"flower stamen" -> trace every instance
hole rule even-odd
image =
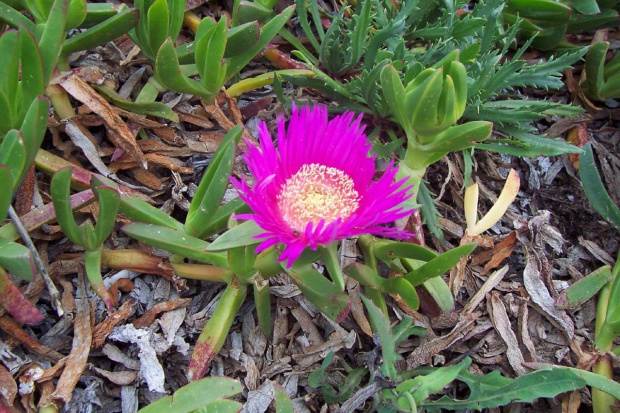
[[[315,163],[303,165],[301,169],[286,181],[277,197],[278,207],[284,219],[294,231],[303,233],[308,223],[312,222],[315,229],[321,220],[328,224],[339,219],[345,220],[358,209],[361,197],[354,188],[354,181],[346,173],[339,169]]]

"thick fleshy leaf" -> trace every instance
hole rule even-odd
[[[454,299],[451,290],[442,277],[434,277],[425,281],[422,285],[442,312],[447,313],[451,312],[454,308]]]
[[[32,281],[35,270],[35,266],[29,249],[22,245],[17,243],[0,238],[0,265],[13,274],[27,281]]]
[[[620,209],[616,206],[604,187],[599,174],[595,166],[591,143],[587,143],[583,148],[585,152],[581,155],[579,165],[579,172],[584,191],[594,209],[619,230],[620,228]]]
[[[286,264],[282,264],[285,270],[307,299],[313,303],[317,308],[332,320],[339,322],[347,316],[350,310],[350,302],[348,296],[344,293],[333,283],[329,281],[322,275],[310,264],[303,265],[299,264],[295,264],[290,268],[286,270]]]
[[[269,288],[269,281],[261,278],[263,277],[258,277],[258,279],[255,278],[252,283],[253,287],[255,305],[258,317],[259,324],[265,336],[270,337],[273,330],[273,322],[271,312],[271,304]]]
[[[374,334],[378,334],[380,339],[383,361],[381,369],[384,376],[390,379],[396,379],[397,374],[395,366],[395,361],[403,359],[396,350],[396,345],[394,336],[391,329],[390,322],[386,315],[369,299],[362,295],[360,296],[362,301],[367,310]]]
[[[170,38],[168,38],[161,47],[157,54],[155,68],[157,76],[165,86],[177,92],[198,95],[207,99],[211,97],[198,81],[189,78],[183,75],[177,58],[175,49]]]
[[[94,85],[93,87],[107,100],[116,106],[131,112],[139,114],[155,116],[175,122],[179,121],[178,115],[168,106],[159,102],[133,102],[123,98],[111,89],[103,86],[98,86]]]
[[[434,258],[423,265],[404,275],[403,277],[409,281],[413,286],[417,286],[423,283],[427,280],[442,275],[453,267],[459,262],[461,258],[468,255],[477,247],[477,243],[470,243],[450,250]]]
[[[21,103],[18,118],[21,122],[30,106],[37,96],[43,95],[45,87],[43,64],[41,58],[41,54],[34,38],[32,34],[24,29],[20,27],[21,47],[21,58],[22,62],[21,69]]]
[[[13,186],[13,181],[12,174],[10,168],[5,165],[0,165],[0,191],[4,194],[8,194],[0,198],[0,222],[3,221],[6,216],[8,209],[11,204],[12,200]]]
[[[398,123],[406,130],[408,130],[410,126],[409,116],[404,104],[405,96],[405,89],[395,68],[391,65],[386,65],[381,72],[381,81],[382,91],[389,108],[391,109],[393,115]]]
[[[102,245],[105,240],[110,234],[116,222],[116,216],[120,201],[120,197],[118,191],[114,188],[102,186],[100,186],[92,189],[99,202],[99,211],[97,217],[97,221],[94,236],[94,245],[89,246],[92,248],[96,248]]]
[[[35,27],[34,23],[21,13],[16,10],[4,2],[0,2],[0,22],[4,23],[18,30],[20,27],[24,27],[31,32],[35,32]]]
[[[185,226],[187,233],[197,237],[202,238],[205,231],[219,206],[227,188],[234,161],[236,143],[242,133],[242,127],[236,126],[228,132],[219,146],[210,163],[195,193],[189,208]]]
[[[196,65],[201,78],[201,83],[204,89],[213,97],[218,93],[219,89],[223,86],[225,73],[225,66],[223,60],[227,42],[226,28],[227,22],[226,18],[222,18],[220,21],[200,38],[196,40],[195,57]]]
[[[227,412],[230,410],[219,410],[224,405],[214,404],[223,399],[230,398],[242,392],[242,386],[238,381],[227,377],[210,377],[192,382],[182,387],[172,395],[161,398],[138,411],[140,413],[159,413],[163,412],[188,413],[204,407],[212,407],[215,409],[206,411],[223,412]],[[238,411],[242,406],[240,403],[234,402]]]
[[[123,5],[122,8],[117,8],[117,6],[111,3],[92,3],[88,2],[87,5],[87,13],[85,19],[80,26],[82,28],[89,28],[94,26],[107,20],[112,18],[116,15],[123,12],[127,7]]]
[[[38,40],[40,50],[43,64],[45,84],[49,83],[53,69],[56,65],[61,49],[61,47],[66,35],[65,23],[69,4],[69,0],[54,0],[49,17],[46,22]]]
[[[27,149],[25,167],[22,171],[20,176],[15,185],[19,185],[28,171],[30,165],[34,162],[46,132],[47,128],[47,124],[49,107],[48,100],[42,96],[38,96],[31,104],[24,118],[24,121],[20,129]]]
[[[188,380],[191,382],[202,378],[206,372],[212,359],[219,353],[225,341],[234,319],[246,296],[248,286],[240,284],[234,279],[227,287],[219,300],[213,314],[205,326],[197,341],[189,363],[188,374]]]
[[[205,238],[217,233],[224,231],[228,228],[229,219],[233,216],[241,214],[250,213],[251,211],[250,207],[238,197],[219,207],[202,232],[202,238]]]
[[[2,186],[2,194],[12,194],[16,187],[15,183],[17,183],[26,165],[26,149],[24,141],[20,131],[12,128],[5,136],[0,145],[0,166],[7,168],[11,172],[8,181],[3,172],[0,182]],[[10,204],[11,196],[4,196],[4,197]],[[0,216],[2,216],[3,209],[0,207]]]
[[[232,57],[243,53],[249,48],[253,47],[258,41],[260,37],[260,27],[257,21],[253,21],[228,29],[227,35],[226,46],[224,57]]]
[[[20,57],[21,53],[20,41],[21,41],[19,32],[10,31],[3,34],[0,40],[0,58],[2,62],[0,66],[0,86],[9,101],[14,107],[17,103],[16,99],[19,82]],[[11,111],[13,120],[17,108],[13,107]],[[15,127],[19,125],[10,125],[10,127]]]
[[[223,268],[228,268],[227,254],[208,252],[205,251],[209,243],[189,235],[184,232],[164,227],[151,224],[139,223],[131,223],[122,227],[122,231],[133,238],[152,246],[158,247],[175,254],[201,262],[214,265]]]
[[[430,261],[438,256],[436,253],[428,248],[415,244],[402,242],[381,240],[373,244],[373,252],[377,258],[385,261],[389,261],[401,258],[406,258],[424,261]]]
[[[0,303],[14,318],[17,322],[27,324],[36,324],[42,321],[44,317],[24,296],[18,288],[13,283],[4,269],[0,266]]]
[[[71,206],[70,196],[71,177],[73,170],[70,166],[62,169],[55,173],[52,179],[50,190],[55,210],[56,218],[64,234],[75,244],[81,246],[85,246],[87,242],[84,233],[76,223]]]
[[[88,50],[113,40],[128,32],[137,25],[139,17],[139,10],[134,8],[130,9],[126,9],[118,13],[114,12],[113,16],[104,20],[96,25],[68,39],[63,43],[62,52],[64,55],[82,50]],[[93,6],[90,2],[88,6]]]
[[[99,245],[98,248],[85,251],[85,268],[87,277],[92,288],[104,303],[108,311],[111,311],[112,307],[111,302],[111,298],[109,293],[103,282],[101,271],[101,263],[102,259],[103,245]]]
[[[278,32],[287,22],[294,11],[295,7],[290,5],[277,16],[270,20],[261,28],[259,41],[245,52],[230,58],[229,57],[225,80],[228,80],[238,73],[250,61],[259,53],[263,50],[268,43],[275,37]]]
[[[168,27],[168,36],[175,41],[179,35],[182,27],[183,23],[184,14],[186,10],[187,0],[168,0],[168,8],[170,15],[170,19]]]
[[[86,17],[87,11],[87,4],[86,0],[70,0],[66,20],[66,28],[67,30],[76,28],[82,24]]]
[[[264,230],[259,227],[254,221],[249,220],[230,229],[216,239],[207,249],[207,251],[215,252],[220,251],[225,251],[234,248],[251,245],[259,243],[255,236],[264,233]]]
[[[556,301],[556,306],[561,309],[566,309],[577,308],[589,300],[603,288],[608,283],[613,279],[610,265],[605,265],[592,272],[585,277],[577,281],[559,295]]]
[[[157,52],[168,36],[169,17],[167,0],[156,0],[148,9],[146,18],[146,22],[147,37],[143,39],[146,54],[150,59],[154,58]]]
[[[278,384],[274,384],[275,395],[276,409],[276,413],[293,413],[294,411],[293,405],[291,400],[282,386]]]

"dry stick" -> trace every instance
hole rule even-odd
[[[35,264],[37,267],[43,278],[51,298],[51,302],[59,317],[64,316],[64,310],[61,303],[59,292],[53,282],[34,244],[15,211],[12,205],[10,205],[8,211],[9,216],[14,224],[17,230],[33,257]]]

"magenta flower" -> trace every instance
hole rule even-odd
[[[355,113],[347,112],[328,121],[327,109],[323,106],[293,108],[292,116],[286,130],[283,118],[278,121],[278,152],[274,147],[270,133],[264,123],[259,124],[260,148],[248,143],[248,149],[243,157],[256,181],[253,187],[249,188],[245,181],[232,180],[242,199],[252,208],[253,214],[240,215],[236,218],[253,220],[266,232],[255,237],[263,240],[257,249],[257,253],[281,242],[285,247],[278,260],[287,261],[289,268],[307,246],[315,251],[319,245],[325,245],[344,238],[368,233],[396,238],[405,238],[411,234],[381,225],[392,222],[409,214],[412,210],[405,210],[398,206],[409,197],[407,193],[412,187],[403,187],[406,179],[394,183],[397,169],[392,162],[378,181],[372,182],[375,171],[375,156],[369,156],[371,145],[363,132],[365,127],[360,124],[362,115],[353,120]]]

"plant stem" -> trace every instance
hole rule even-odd
[[[64,310],[61,303],[60,294],[47,271],[47,269],[27,231],[24,227],[19,217],[12,206],[10,205],[8,210],[8,214],[25,244],[32,254],[34,261],[44,281],[50,295],[52,305],[60,318],[64,315]]]

